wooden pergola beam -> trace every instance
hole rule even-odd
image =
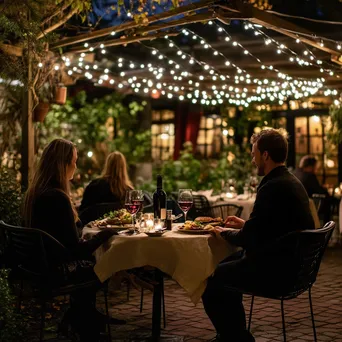
[[[104,47],[114,46],[118,45],[127,44],[127,40],[131,40],[128,43],[132,43],[137,41],[150,40],[157,38],[159,38],[166,35],[173,36],[177,35],[179,33],[173,33],[163,32],[165,33],[160,32],[153,35],[148,36],[147,34],[155,31],[157,32],[161,30],[183,25],[190,23],[207,21],[212,18],[212,13],[205,13],[201,14],[184,18],[167,23],[163,23],[150,26],[146,27],[147,28],[140,29],[134,32],[135,35],[129,38],[124,39],[120,39],[120,38],[107,41],[102,43]],[[71,52],[78,53],[87,52],[90,50],[81,46],[70,49]],[[131,41],[133,38],[136,41]]]
[[[63,39],[56,43],[50,45],[50,48],[53,49],[71,45],[83,42],[102,37],[107,36],[113,31],[117,32],[116,33],[131,29],[139,28],[142,25],[131,20],[131,22],[125,23],[116,27],[111,27],[98,30],[88,33],[80,35],[75,37],[67,38]],[[149,24],[162,20],[168,19],[177,15],[184,14],[189,12],[206,8],[215,3],[215,0],[202,0],[196,3],[178,7],[178,8],[165,12],[152,16],[148,17]]]
[[[211,19],[218,19],[226,24],[231,20],[236,19],[241,19],[241,16],[234,14],[230,17],[225,16],[225,17],[221,15],[219,19],[219,14],[215,11],[191,16],[166,23],[162,23],[150,26],[134,31],[134,37],[123,39],[115,39],[107,41],[102,43],[103,47],[107,47],[120,45],[137,42],[137,41],[152,40],[161,36],[157,34],[148,36],[142,36],[152,32],[156,32],[167,29],[192,23],[207,21]],[[89,48],[85,48],[82,46],[78,46],[70,49],[71,52],[76,53],[89,52]],[[171,33],[165,32],[164,35],[173,36],[177,34]]]
[[[23,48],[18,46],[6,44],[0,44],[0,50],[2,50],[5,54],[14,56],[18,57],[22,57],[23,55]]]
[[[235,0],[235,7],[231,7],[222,3],[218,4],[220,8],[231,11],[239,11],[243,16],[249,17],[249,21],[263,26],[267,28],[297,40],[298,35],[304,34],[305,35],[311,35],[313,33],[288,21],[269,13],[265,11],[262,11],[253,6],[249,4],[244,3],[240,0]],[[314,40],[301,36],[300,35],[300,40],[305,43],[318,49],[326,52],[334,56],[339,56],[335,59],[333,61],[338,64],[342,65],[342,62],[338,61],[341,59],[341,53],[338,51],[325,46],[322,46]]]

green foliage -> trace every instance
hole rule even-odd
[[[167,193],[171,193],[172,191],[176,191],[180,188],[189,188],[196,189],[200,177],[201,171],[201,165],[200,161],[194,158],[192,151],[192,146],[191,142],[187,142],[183,144],[184,149],[180,153],[180,157],[178,161],[169,160],[163,164],[161,170],[157,172],[163,175],[163,188]]]
[[[91,9],[91,0],[24,0],[10,0],[1,5],[0,22],[0,42],[4,43],[10,46],[26,51],[30,50],[33,61],[34,70],[33,71],[33,84],[30,84],[33,90],[37,91],[40,83],[39,78],[44,80],[49,77],[50,71],[37,68],[38,63],[51,58],[47,52],[47,46],[58,39],[60,35],[51,30],[47,30],[56,24],[63,23],[66,16],[72,11],[80,16],[83,22],[85,21],[88,13]],[[2,49],[0,52],[0,76],[7,80],[19,80],[26,86],[28,86],[27,71],[27,59],[10,54],[6,54]],[[60,27],[57,24],[55,28]]]
[[[337,145],[342,142],[342,107],[339,105],[331,105],[330,108],[329,113],[330,119],[330,123],[327,123],[327,137],[330,142]]]
[[[219,160],[199,160],[195,158],[192,152],[192,145],[189,141],[183,145],[184,149],[180,153],[180,159],[175,161],[171,160],[165,162],[159,169],[155,168],[154,173],[153,181],[149,183],[144,183],[142,189],[149,191],[154,191],[156,175],[158,173],[163,175],[163,187],[167,194],[176,191],[181,188],[190,188],[196,191],[213,189],[215,193],[221,193],[222,189],[227,181],[232,178],[235,182],[235,186],[238,193],[243,193],[243,186],[249,178],[253,171],[253,167],[251,161],[250,150],[245,144],[241,148],[238,146],[229,146],[222,154]]]
[[[25,325],[23,320],[21,316],[15,312],[15,299],[12,294],[10,288],[8,281],[9,270],[4,269],[0,269],[0,342],[14,342],[23,340],[23,334],[25,329]]]
[[[249,145],[244,144],[240,147],[235,145],[231,146],[227,149],[227,157],[225,158],[227,161],[227,165],[224,165],[224,169],[227,171],[225,180],[229,179],[233,179],[235,183],[235,187],[238,193],[243,193],[243,188],[246,182],[249,182],[249,177],[255,174],[255,168],[252,163],[251,152]]]
[[[16,178],[17,174],[16,170],[1,167],[0,172],[0,219],[7,223],[15,225],[20,225],[21,221],[21,212],[22,192],[21,187],[19,183]]]
[[[4,96],[1,102],[0,107],[0,124],[1,128],[0,135],[0,158],[2,158],[6,152],[7,154],[7,165],[14,164],[19,161],[18,154],[19,149],[20,151],[21,131],[21,121],[22,99],[22,87],[13,87],[7,85],[4,90],[3,94]],[[1,165],[4,165],[5,160],[1,160]]]
[[[81,91],[76,97],[67,100],[65,106],[53,105],[43,124],[39,124],[39,141],[42,148],[50,141],[58,137],[62,137],[72,141],[77,144],[79,158],[78,166],[82,174],[90,173],[97,174],[101,171],[106,157],[108,153],[117,150],[123,153],[126,157],[128,165],[134,165],[139,162],[144,161],[151,147],[151,140],[150,131],[141,130],[139,127],[139,115],[144,106],[136,102],[131,102],[127,107],[123,102],[123,96],[117,93],[113,93],[100,99],[95,99],[91,102],[87,102],[86,93]],[[95,154],[93,160],[87,157],[88,150]]]

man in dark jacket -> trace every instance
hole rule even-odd
[[[300,160],[299,167],[292,173],[300,180],[307,192],[309,197],[312,198],[314,194],[318,194],[325,195],[325,198],[323,198],[318,213],[321,219],[322,218],[324,222],[330,221],[331,217],[331,207],[333,203],[333,198],[329,194],[326,188],[322,187],[319,182],[316,175],[317,169],[317,160],[314,156],[306,155]]]
[[[252,136],[252,162],[256,167],[259,176],[265,176],[258,187],[256,200],[250,218],[246,222],[240,218],[232,216],[226,218],[226,228],[216,228],[216,235],[225,239],[230,243],[243,248],[243,252],[220,264],[213,275],[208,280],[207,287],[202,297],[205,310],[217,331],[216,341],[249,342],[255,341],[254,337],[246,330],[246,322],[241,293],[227,289],[227,287],[239,288],[243,291],[252,291],[258,289],[265,289],[282,270],[278,262],[272,258],[268,257],[267,252],[259,253],[265,248],[272,245],[277,238],[292,231],[304,229],[314,229],[314,223],[309,206],[309,198],[302,184],[288,170],[284,164],[287,157],[288,145],[287,139],[280,131],[273,129],[268,129]]]

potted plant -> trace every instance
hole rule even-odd
[[[52,92],[50,86],[46,83],[39,89],[38,94],[38,99],[36,99],[38,102],[34,109],[34,113],[33,118],[34,122],[43,122],[50,108],[50,103],[52,99]]]
[[[66,87],[62,84],[60,84],[56,87],[55,92],[55,103],[57,104],[64,105],[66,103],[67,93],[67,87]]]
[[[48,102],[39,102],[35,109],[34,110],[34,122],[43,122],[46,116],[49,111],[50,105]]]

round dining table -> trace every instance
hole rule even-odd
[[[146,266],[153,266],[157,271],[155,276],[161,278],[164,273],[173,278],[187,293],[194,304],[198,303],[206,287],[207,278],[211,276],[219,263],[238,249],[220,238],[207,234],[201,234],[182,232],[178,231],[179,225],[174,225],[172,231],[166,231],[161,237],[150,237],[144,233],[134,234],[124,234],[116,235],[103,245],[95,252],[96,262],[94,270],[102,283],[119,271]],[[160,336],[161,314],[161,289],[156,285],[153,292],[152,337],[157,340]],[[89,226],[83,229],[84,238],[97,233],[99,229]]]

